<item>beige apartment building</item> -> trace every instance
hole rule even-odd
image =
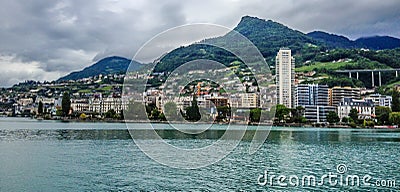
[[[328,90],[330,91],[328,92],[329,96],[329,105],[332,106],[338,106],[340,102],[341,102],[343,98],[350,98],[359,99],[361,94],[361,92],[360,88],[344,87],[334,87]]]
[[[277,54],[276,59],[276,74],[277,96],[277,104],[281,104],[284,105],[289,108],[293,108],[294,107],[295,77],[295,60],[293,56],[292,58],[291,50],[287,48],[281,48]]]

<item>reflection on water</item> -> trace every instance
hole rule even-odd
[[[400,131],[396,130],[322,130],[317,128],[313,130],[302,131],[296,130],[281,130],[274,128],[269,132],[268,141],[295,141],[308,143],[321,142],[376,142],[380,141],[391,142],[400,142]],[[31,130],[27,129],[17,130],[0,130],[0,140],[47,140],[51,139],[64,140],[105,140],[120,139],[124,140],[133,138],[142,139],[150,139],[150,130],[137,130],[133,133],[137,135],[130,135],[129,131],[120,129],[115,130],[105,129],[96,129],[90,130],[86,129],[82,130],[61,130],[57,129],[51,130],[39,130],[35,129]],[[155,130],[162,139],[218,139],[226,132],[223,130],[208,130],[198,134],[191,134],[183,133],[177,130]],[[243,139],[245,141],[251,141],[256,130],[247,130]],[[292,128],[295,129],[302,129],[300,128]]]
[[[151,160],[137,148],[124,124],[39,122],[28,120],[0,119],[0,191],[159,191],[205,191],[209,190],[222,191],[257,191],[281,190],[296,191],[324,191],[331,189],[335,191],[354,190],[377,190],[381,191],[398,190],[400,185],[400,141],[400,130],[325,129],[321,128],[272,128],[267,141],[259,151],[251,155],[247,153],[255,128],[250,127],[240,145],[229,155],[218,163],[201,169],[191,170],[183,170],[166,167]],[[324,185],[313,187],[295,187],[261,186],[257,184],[257,177],[267,169],[269,173],[289,175],[302,175],[309,174],[321,176],[330,172],[335,173],[337,164],[347,164],[349,174],[370,175],[375,179],[397,179],[397,187],[393,188],[372,186],[356,188]],[[210,145],[224,134],[224,126],[217,125],[211,130],[196,135],[184,134],[161,124],[156,126],[158,134],[172,145],[194,148]],[[153,141],[145,139],[149,130],[142,129],[132,136],[150,143]],[[142,124],[136,124],[139,129]]]

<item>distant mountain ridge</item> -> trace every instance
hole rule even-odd
[[[122,73],[125,73],[129,66],[129,70],[137,70],[141,68],[142,66],[141,64],[135,61],[126,58],[115,56],[111,56],[113,57],[108,57],[101,60],[88,67],[87,67],[80,71],[73,72],[57,80],[58,81],[76,80],[90,77],[102,74],[103,75]]]
[[[328,47],[333,48],[363,48],[377,50],[388,49],[392,49],[400,47],[400,39],[388,36],[383,36],[361,37],[361,38],[354,40],[356,41],[351,40],[346,37],[321,31],[314,31],[309,33],[306,35],[327,44]]]
[[[321,41],[329,46],[329,47],[336,48],[340,47],[341,48],[355,48],[358,46],[355,46],[354,41],[352,41],[346,37],[344,36],[333,34],[321,31],[314,31],[309,33],[306,35],[314,39]]]
[[[377,50],[388,49],[392,49],[400,47],[400,39],[388,36],[375,36],[371,37],[364,37],[360,38],[355,41],[356,43],[361,45],[365,47],[366,48]]]
[[[338,48],[351,49],[356,48],[379,49],[391,49],[400,47],[399,39],[391,37],[373,37],[361,38],[355,41],[350,40],[346,37],[319,31],[313,32],[306,34],[297,30],[292,29],[280,23],[270,20],[266,20],[250,16],[244,16],[234,30],[238,32],[250,40],[259,50],[266,59],[267,63],[274,63],[276,53],[280,48],[285,47],[290,48],[296,57],[296,63],[301,63],[312,59],[321,52],[326,51],[326,49]],[[211,59],[227,65],[235,59],[230,55],[220,50],[195,43],[188,46],[178,48],[166,54],[160,60],[155,69],[156,72],[170,71],[186,62],[196,59]],[[223,36],[204,40],[204,42],[218,42],[223,44],[235,43],[228,40],[231,32]]]

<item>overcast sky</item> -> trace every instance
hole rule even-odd
[[[155,35],[169,28],[192,23],[211,23],[233,28],[244,15],[256,16],[260,18],[273,20],[304,32],[320,30],[347,36],[352,39],[363,36],[386,35],[400,37],[400,0],[394,0],[283,0],[270,1],[260,0],[203,0],[199,1],[163,0],[93,0],[87,1],[75,0],[1,0],[0,8],[0,86],[8,86],[27,79],[38,80],[54,80],[72,71],[79,70],[106,56],[115,55],[132,58],[137,49]]]

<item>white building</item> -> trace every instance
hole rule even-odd
[[[78,112],[88,112],[90,110],[89,101],[88,99],[71,99],[71,107],[73,111]]]
[[[38,104],[40,102],[44,103],[42,104],[45,105],[54,105],[55,99],[53,98],[39,97],[36,99],[36,103]]]
[[[361,119],[370,119],[374,117],[375,117],[375,109],[374,102],[370,99],[359,99],[347,98],[343,98],[341,102],[339,104],[337,108],[338,110],[338,115],[341,120],[344,117],[349,117],[349,116],[351,109],[356,109],[358,112],[358,118]]]
[[[281,48],[278,53],[276,57],[276,74],[277,96],[278,94],[277,100],[277,104],[281,104],[284,105],[289,108],[293,108],[294,106],[295,76],[295,70],[294,72],[295,64],[295,60],[293,56],[292,58],[291,51],[292,50],[285,48]]]
[[[176,103],[178,108],[183,110],[186,109],[186,108],[191,106],[192,100],[193,97],[187,96],[184,96],[180,97],[175,97],[173,101],[175,102],[173,103]]]
[[[97,98],[89,99],[89,111],[102,114],[107,112],[112,109],[118,113],[121,113],[121,111],[127,109],[128,104],[126,100],[125,99],[119,98],[108,97],[106,98]]]
[[[18,105],[23,106],[27,106],[33,104],[33,99],[31,98],[20,98],[17,102]]]
[[[373,101],[375,106],[378,106],[391,107],[392,100],[392,96],[383,95],[377,94],[372,94],[365,98],[368,99],[374,100]]]
[[[38,97],[36,100],[36,108],[35,110],[38,114],[38,110],[39,104],[41,101],[43,105],[43,112],[46,113],[51,112],[49,111],[53,110],[54,105],[55,101],[55,99],[54,98]]]

